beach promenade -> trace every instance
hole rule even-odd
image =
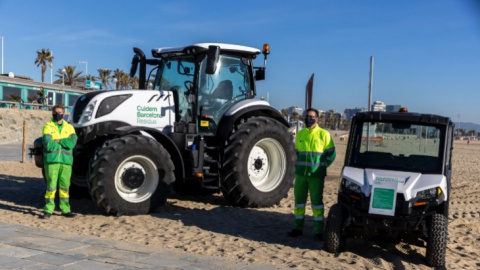
[[[73,234],[18,225],[0,223],[0,269],[84,269],[88,270],[127,269],[261,269],[279,269],[269,265],[253,264],[228,260],[224,258],[205,256],[183,252],[165,250],[155,247],[102,239],[95,237],[81,236]]]

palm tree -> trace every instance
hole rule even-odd
[[[121,84],[121,80],[123,76],[124,73],[125,75],[125,72],[124,71],[117,68],[114,72],[113,70],[113,78],[116,78],[117,79],[115,87],[115,89],[120,89]]]
[[[64,74],[62,69],[60,69],[56,72],[59,73],[54,75],[59,78],[59,79],[54,82],[55,83],[59,84],[63,82],[64,82],[65,85],[69,85],[71,86],[76,82],[83,81],[82,77],[81,79],[81,73],[83,72],[79,72],[75,73],[76,66],[65,66],[64,68],[65,72]]]
[[[101,81],[104,86],[104,89],[107,90],[108,88],[108,84],[111,80],[112,78],[110,74],[111,74],[111,70],[105,69],[97,69],[97,70],[99,73],[98,79]]]
[[[138,89],[139,87],[139,79],[136,75],[135,77],[129,79],[130,81],[130,85],[132,88],[133,89]]]
[[[37,58],[36,58],[34,63],[35,63],[37,67],[41,67],[41,76],[42,82],[44,82],[45,74],[45,73],[47,69],[47,63],[50,63],[50,67],[54,60],[54,58],[51,51],[48,49],[42,49],[41,51],[37,51]]]
[[[92,75],[86,75],[86,80],[92,81],[96,81],[97,77],[96,77]]]

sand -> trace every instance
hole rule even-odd
[[[311,218],[306,220],[304,236],[291,239],[285,233],[291,229],[292,221],[293,190],[289,191],[289,196],[277,206],[263,209],[246,209],[230,207],[219,194],[202,197],[177,197],[169,199],[167,205],[151,215],[129,216],[105,216],[91,199],[71,199],[72,210],[79,214],[74,220],[60,217],[59,211],[48,220],[39,219],[43,208],[44,185],[40,169],[35,167],[34,163],[0,162],[0,222],[74,233],[174,250],[220,257],[247,262],[256,262],[273,265],[281,269],[293,268],[308,269],[431,269],[424,263],[425,247],[411,244],[348,239],[346,252],[336,255],[324,251],[323,243],[313,237]],[[454,143],[452,186],[449,220],[449,235],[447,251],[446,267],[453,269],[476,269],[480,268],[480,183],[480,142],[472,142],[468,145],[463,141]],[[329,170],[324,193],[327,216],[329,207],[336,201],[339,176],[342,168],[346,145],[345,141],[336,140],[337,158]],[[311,208],[307,205],[307,214],[311,215]]]

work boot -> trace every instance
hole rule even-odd
[[[303,235],[303,232],[300,230],[296,229],[292,229],[289,233],[288,231],[288,236],[293,237],[297,237]]]
[[[318,240],[323,241],[324,239],[324,237],[322,233],[316,233],[315,236]]]
[[[51,214],[46,212],[44,212],[43,216],[39,217],[42,219],[49,219],[51,216]]]
[[[75,218],[76,216],[77,215],[71,212],[67,212],[69,213],[62,213],[61,215],[68,218]]]

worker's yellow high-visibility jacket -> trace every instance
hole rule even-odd
[[[73,156],[72,152],[77,140],[74,127],[65,121],[59,126],[53,119],[44,126],[42,140],[44,148],[44,164],[54,164],[58,163],[62,164],[71,165],[73,164]],[[57,139],[60,142],[56,142]]]
[[[334,143],[329,133],[325,130],[321,128],[317,125],[311,129],[305,128],[300,130],[296,137],[297,160],[295,166],[295,175],[317,177],[324,177],[326,174],[326,169],[335,159],[336,155]]]

